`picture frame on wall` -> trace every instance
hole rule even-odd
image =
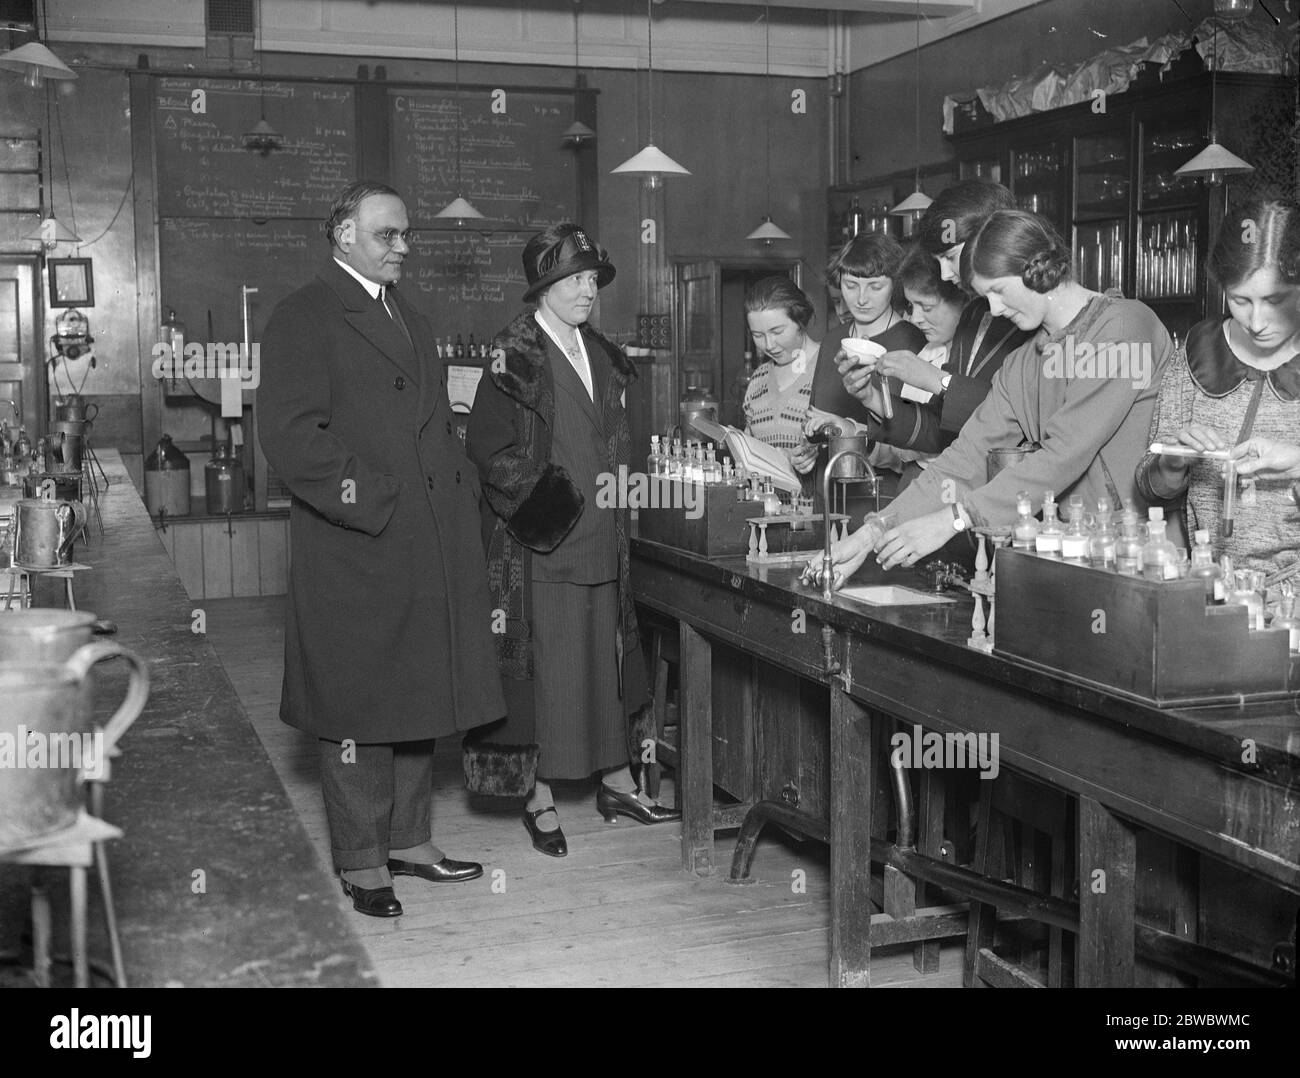
[[[50,306],[57,308],[90,307],[94,305],[92,260],[88,258],[48,259]]]

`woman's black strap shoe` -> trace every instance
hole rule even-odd
[[[561,828],[548,832],[542,831],[535,826],[537,818],[547,812],[554,812],[558,815],[554,806],[548,806],[535,811],[523,810],[523,822],[531,838],[534,848],[539,852],[552,857],[567,857],[567,842]]]
[[[644,805],[635,793],[625,793],[614,790],[602,783],[599,788],[597,796],[597,809],[607,823],[615,823],[618,814],[626,815],[644,824],[653,824],[681,820],[681,812],[658,805]]]

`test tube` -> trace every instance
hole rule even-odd
[[[888,385],[887,377],[882,373],[878,373],[878,377],[882,398],[882,416],[886,419],[892,419],[894,415],[894,411]]]
[[[1236,473],[1235,462],[1231,459],[1224,461],[1224,491],[1221,524],[1221,534],[1224,538],[1231,537],[1233,533],[1233,520],[1235,505],[1235,495]]]

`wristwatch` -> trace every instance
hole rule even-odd
[[[953,516],[953,528],[955,532],[963,532],[968,526],[957,503],[953,502],[951,505]]]
[[[952,379],[952,374],[946,374],[941,379],[941,384],[940,395],[946,394]]]

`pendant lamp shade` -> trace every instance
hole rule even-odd
[[[1211,184],[1219,183],[1226,176],[1246,173],[1254,171],[1254,167],[1224,148],[1215,139],[1194,157],[1175,171],[1176,175],[1189,178],[1204,178]]]
[[[458,226],[467,220],[485,220],[484,215],[462,196],[458,196],[435,215],[435,219],[454,219]]]
[[[80,237],[55,217],[51,216],[45,219],[35,228],[29,231],[21,237],[25,241],[33,241],[42,243],[47,249],[53,250],[57,243],[81,243]]]
[[[889,211],[890,215],[920,217],[932,204],[931,198],[918,189]]]
[[[244,134],[242,139],[244,147],[251,151],[267,155],[282,146],[283,139],[279,132],[274,129],[263,116],[259,120],[252,129]]]
[[[691,175],[689,171],[665,154],[651,143],[635,155],[612,170],[616,174],[637,175],[650,177],[653,186],[661,176],[674,175]]]
[[[596,137],[596,133],[591,128],[580,121],[575,120],[566,130],[563,135],[564,142],[574,145],[579,145]]]
[[[791,239],[790,235],[774,223],[770,215],[765,215],[761,224],[745,238],[751,241],[759,241],[769,244],[773,242]]]
[[[0,68],[17,71],[23,73],[26,85],[31,88],[39,88],[45,79],[74,79],[78,77],[76,72],[68,67],[44,45],[39,42],[29,42],[0,56]]]

